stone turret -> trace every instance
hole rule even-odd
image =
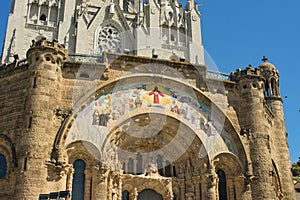
[[[292,181],[291,183],[292,176],[290,168],[290,159],[287,141],[287,135],[284,120],[283,105],[283,101],[280,95],[279,84],[279,73],[276,67],[272,64],[265,61],[267,60],[264,56],[263,61],[265,62],[258,66],[258,68],[263,76],[264,88],[264,94],[266,105],[265,105],[269,111],[271,117],[270,124],[271,126],[269,131],[270,135],[271,144],[272,164],[273,165],[272,174],[274,180],[274,184],[279,186],[276,189],[276,197],[282,197],[282,199],[294,199],[293,186]]]
[[[279,75],[278,71],[274,65],[268,62],[264,62],[264,63],[258,66],[258,68],[263,76],[264,80],[264,84],[265,88],[264,89],[264,93],[265,97],[279,97],[280,99],[279,84]]]
[[[274,187],[272,181],[272,177],[270,173],[272,170],[272,165],[270,147],[270,140],[269,127],[265,115],[264,86],[264,78],[259,68],[253,69],[250,65],[244,70],[238,69],[235,73],[231,74],[231,79],[236,82],[236,92],[238,95],[238,103],[236,108],[239,112],[238,116],[241,128],[248,131],[250,156],[252,163],[252,169],[249,165],[249,175],[253,177],[253,184],[251,184],[252,195],[252,199],[262,200],[267,199],[273,199]]]
[[[23,162],[22,174],[17,177],[17,199],[35,199],[39,193],[48,192],[49,188],[47,186],[48,182],[51,178],[46,168],[39,170],[41,166],[45,166],[45,162],[49,157],[52,147],[51,141],[53,141],[55,137],[57,128],[60,124],[57,119],[54,112],[59,104],[60,96],[61,81],[62,77],[61,72],[61,67],[68,55],[67,51],[56,41],[48,41],[45,37],[40,37],[33,40],[31,48],[27,51],[28,67],[28,76],[30,76],[31,81],[30,88],[27,88],[27,103],[25,108],[27,128],[23,134],[19,144],[20,152],[27,152],[22,162]],[[56,180],[58,185],[61,187],[66,184],[64,181]]]

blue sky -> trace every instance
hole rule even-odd
[[[229,73],[238,68],[244,68],[250,64],[255,67],[259,65],[262,61],[260,60],[264,55],[268,57],[270,62],[276,65],[280,73],[280,83],[281,95],[284,101],[285,117],[291,156],[291,161],[295,163],[300,155],[300,137],[298,124],[300,115],[299,109],[300,90],[297,86],[300,79],[299,67],[300,49],[300,0],[247,0],[242,1],[240,0],[197,0],[202,17],[202,27],[203,43],[206,50],[212,58],[221,72]],[[10,0],[1,0],[0,15],[0,52],[2,47],[10,5]]]

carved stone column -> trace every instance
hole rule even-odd
[[[122,190],[123,192],[122,183],[122,177],[119,182],[119,187],[118,185],[119,189],[119,195],[120,193],[118,200],[122,200]]]
[[[200,200],[200,195],[201,197],[199,185],[200,185],[200,177],[193,177],[193,180],[195,188],[195,198],[193,199],[198,200]]]
[[[94,166],[92,169],[93,174],[92,177],[92,198],[94,200],[106,200],[107,198],[107,183],[108,169],[104,166]]]
[[[170,177],[167,181],[167,183],[166,187],[167,191],[166,200],[173,200],[173,185],[172,187],[173,183],[172,185],[172,180]]]
[[[210,200],[215,200],[219,199],[217,197],[217,190],[218,178],[216,173],[214,169],[214,167],[209,166],[208,169],[207,176],[206,174],[207,178],[207,199]]]
[[[67,172],[66,188],[66,190],[72,191],[73,175],[75,171],[73,167],[71,166],[70,166]],[[66,198],[66,200],[70,200],[72,198]]]
[[[129,199],[132,200],[137,200],[138,196],[138,191],[136,187],[135,187],[131,193],[130,192]]]
[[[182,180],[179,180],[180,188],[180,199],[184,200],[185,198],[185,186],[184,179],[180,179]]]
[[[85,176],[84,187],[84,193],[85,195],[84,194],[85,197],[83,198],[90,199],[90,189],[92,185],[91,182],[92,174],[91,174],[89,169],[86,169],[84,172]]]

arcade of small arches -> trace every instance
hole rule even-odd
[[[61,2],[57,0],[30,0],[28,4],[27,17],[26,16],[27,22],[28,23],[42,25],[52,26],[56,27],[59,20],[60,14]]]
[[[159,157],[153,162],[143,162],[143,158],[138,154],[136,159],[131,162],[136,165],[131,167],[136,170],[143,167],[144,173],[131,172],[127,172],[120,169],[116,170],[111,166],[106,166],[107,161],[100,161],[95,156],[95,151],[90,151],[89,144],[84,144],[84,142],[76,142],[69,145],[67,149],[69,157],[69,163],[73,166],[71,171],[68,175],[68,183],[67,187],[73,191],[73,196],[75,199],[94,198],[91,196],[97,192],[102,193],[108,199],[122,199],[126,200],[137,199],[141,200],[145,199],[143,195],[154,197],[150,199],[167,199],[171,200],[178,199],[209,199],[210,196],[217,196],[221,199],[239,199],[244,191],[245,180],[243,176],[243,168],[237,157],[229,153],[221,153],[215,157],[211,164],[207,157],[197,160],[193,159],[194,152],[186,153],[177,160],[162,168],[159,167],[160,161],[163,157]]]

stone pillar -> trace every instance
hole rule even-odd
[[[138,196],[138,191],[136,187],[135,187],[131,193],[130,192],[129,199],[132,200],[137,200]]]
[[[48,11],[47,16],[48,14],[47,19],[47,24],[49,27],[50,20],[50,16],[51,8],[48,4]]]
[[[201,177],[201,186],[200,184],[201,188],[201,200],[206,200],[208,196],[208,189],[207,191],[208,185],[208,177],[206,173],[204,174],[202,174]]]
[[[137,168],[136,170],[137,161],[135,157],[133,160],[133,174],[136,174],[137,172]]]
[[[200,192],[200,187],[199,189],[200,185],[200,177],[193,177],[193,180],[195,188],[195,198],[193,199],[198,200],[200,200],[201,197],[199,196],[201,195]]]
[[[207,175],[207,200],[217,200],[217,186],[218,180],[217,182],[218,178],[217,175],[213,167],[209,167],[208,170],[206,177]]]
[[[92,200],[106,200],[107,198],[107,184],[108,186],[107,179],[108,171],[103,167],[95,166],[92,168]]]
[[[66,189],[67,190],[73,191],[72,190],[73,176],[74,172],[75,172],[74,168],[70,166],[67,174]]]
[[[118,184],[119,190],[119,194],[120,194],[118,198],[118,200],[122,200],[122,190],[123,192],[122,183],[122,177],[119,182],[119,186]]]
[[[184,179],[180,179],[182,180],[179,180],[180,188],[180,199],[184,200],[185,198],[185,186]]]
[[[92,178],[92,174],[90,173],[90,169],[86,169],[84,172],[85,176],[85,180],[84,183],[85,181],[84,189],[85,199],[90,199],[91,192],[90,192],[91,190],[90,189],[92,185],[91,182]]]

